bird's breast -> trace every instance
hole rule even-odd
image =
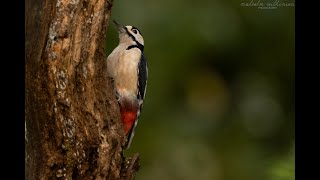
[[[129,50],[121,51],[118,61],[116,70],[115,75],[116,82],[115,82],[118,93],[125,95],[131,95],[135,96],[137,94],[138,86],[138,65],[140,60],[141,54],[139,50],[137,49],[131,49]]]

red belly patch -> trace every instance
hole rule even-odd
[[[124,125],[125,134],[127,135],[131,129],[135,121],[136,117],[136,112],[132,111],[123,111],[121,112],[122,120],[122,121]]]

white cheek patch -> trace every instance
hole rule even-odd
[[[137,41],[141,44],[144,45],[144,41],[141,35],[138,35],[138,37],[136,37]]]

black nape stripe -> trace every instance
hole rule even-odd
[[[126,32],[132,40],[136,42],[138,44],[136,45],[131,45],[126,49],[128,50],[132,48],[138,47],[136,48],[139,48],[143,53],[144,47],[144,46],[136,40],[134,36],[128,31],[127,27],[125,27]]]

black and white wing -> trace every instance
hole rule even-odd
[[[138,67],[138,99],[143,101],[146,93],[147,82],[148,76],[148,72],[147,61],[143,53],[142,53]]]
[[[130,146],[134,135],[135,129],[138,123],[138,118],[139,118],[143,103],[144,97],[145,97],[147,84],[148,72],[147,61],[145,57],[142,52],[138,66],[138,92],[137,97],[139,105],[137,115],[136,115],[137,117],[132,128],[131,129],[128,135],[128,139],[127,143],[126,148],[129,148]]]

